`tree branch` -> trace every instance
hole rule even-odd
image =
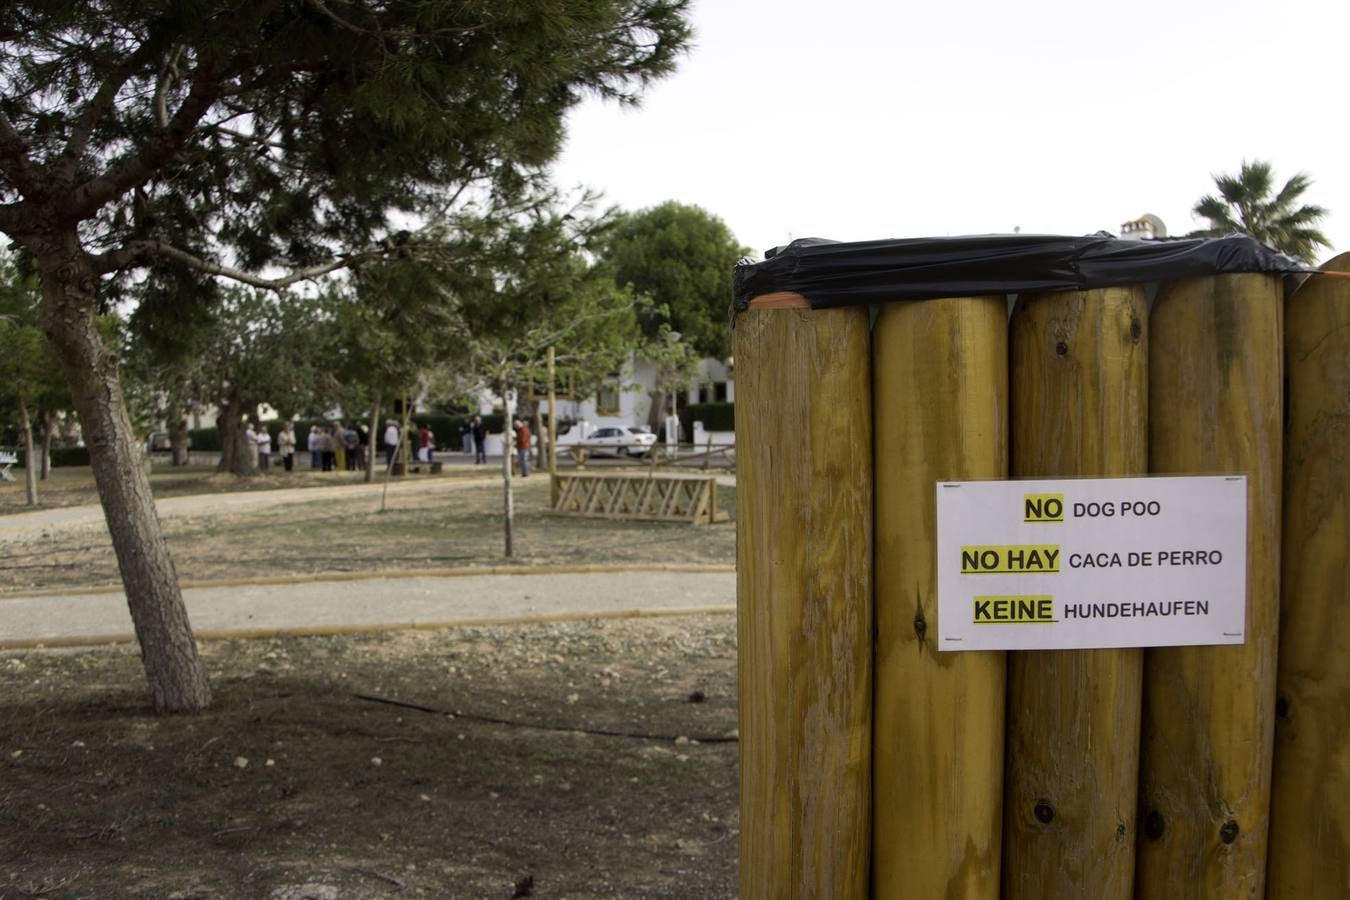
[[[161,130],[137,152],[122,157],[102,173],[76,188],[62,211],[64,216],[77,220],[88,218],[106,203],[147,182],[160,168],[186,145],[198,123],[221,95],[221,82],[202,72],[202,77],[195,78],[187,96],[170,121],[168,127]]]
[[[114,106],[117,94],[136,71],[149,60],[159,53],[163,39],[153,34],[134,51],[103,80],[95,94],[85,106],[79,116],[59,160],[58,169],[65,178],[73,175],[98,123]]]
[[[26,202],[21,201],[13,203],[0,205],[0,232],[14,236],[16,231],[21,230],[23,225],[31,219]]]
[[[280,290],[300,282],[313,280],[336,271],[380,259],[395,253],[425,253],[446,248],[445,244],[431,241],[379,246],[334,258],[323,263],[294,270],[278,277],[268,278],[234,267],[211,261],[160,240],[135,240],[109,252],[89,256],[90,263],[98,274],[106,274],[136,266],[156,257],[174,261],[203,273],[230,279],[254,287],[271,290]]]
[[[0,110],[0,170],[22,194],[30,197],[41,189],[43,181],[29,157],[27,144],[4,112]]]
[[[219,125],[205,125],[202,130],[209,130],[243,143],[280,149],[287,149],[285,145],[279,141],[246,133]]]
[[[366,251],[337,258],[318,265],[302,268],[275,278],[265,278],[237,268],[207,260],[160,240],[138,240],[129,242],[121,248],[103,254],[91,256],[91,262],[97,272],[104,274],[128,268],[156,257],[174,261],[201,272],[226,278],[251,286],[265,289],[278,290],[300,282],[317,278],[330,273],[384,255],[382,250]]]

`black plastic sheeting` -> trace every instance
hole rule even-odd
[[[1316,271],[1244,235],[1197,239],[1125,240],[1102,233],[1084,236],[999,235],[891,240],[843,243],[817,239],[801,239],[770,251],[765,261],[740,263],[734,273],[736,311],[745,309],[751,299],[764,293],[787,292],[802,294],[813,308],[962,296],[1084,290],[1235,272],[1291,273]]]

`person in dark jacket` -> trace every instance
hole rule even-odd
[[[475,450],[475,464],[482,464],[486,463],[485,443],[486,439],[486,428],[482,421],[480,416],[474,416],[472,423],[471,429]]]

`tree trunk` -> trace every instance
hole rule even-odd
[[[365,464],[365,470],[364,483],[373,483],[377,453],[383,441],[376,437],[382,433],[379,428],[380,416],[383,398],[382,394],[377,396],[372,410]]]
[[[78,445],[80,429],[78,415],[74,410],[67,410],[63,416],[61,428],[61,447],[73,447]]]
[[[171,446],[172,466],[186,466],[188,462],[188,431],[186,418],[183,413],[182,404],[176,400],[171,400],[169,405],[167,426],[169,431]]]
[[[55,414],[49,410],[44,410],[41,417],[43,425],[42,438],[42,450],[40,480],[46,481],[50,475],[51,461],[51,448],[56,426]]]
[[[217,421],[217,425],[221,440],[222,454],[216,472],[233,474],[242,477],[250,477],[258,472],[250,452],[242,425],[244,405],[237,396],[231,395],[224,399]]]
[[[156,514],[142,450],[134,435],[122,393],[116,359],[96,328],[95,279],[73,230],[56,236],[36,248],[43,291],[43,326],[54,345],[73,396],[114,549],[153,698],[154,708],[160,712],[197,711],[209,705],[210,693],[172,561]]]
[[[535,472],[547,472],[546,439],[546,433],[544,429],[542,407],[537,401],[534,405],[533,422],[533,435],[535,455]]]
[[[653,433],[660,434],[664,423],[668,401],[668,394],[663,390],[658,389],[648,392],[651,403],[648,414],[648,426]]]
[[[503,385],[501,392],[504,411],[502,444],[503,448],[504,509],[504,522],[505,558],[513,558],[514,503],[512,481],[512,461],[514,445],[514,430],[512,426],[515,412],[515,396],[513,391]]]
[[[25,398],[21,394],[18,398],[18,407],[25,455],[24,460],[27,505],[35,507],[38,503],[37,480],[37,473],[40,466],[34,455],[34,444],[30,419]]]

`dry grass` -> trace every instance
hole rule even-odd
[[[536,477],[517,483],[513,559],[504,558],[502,486],[467,485],[451,490],[390,494],[385,513],[371,496],[325,497],[322,490],[313,491],[313,500],[251,511],[165,520],[165,531],[180,578],[190,580],[275,577],[310,573],[409,570],[465,566],[620,563],[635,564],[734,564],[735,522],[707,526],[558,518],[548,515],[548,479]],[[0,566],[0,593],[41,589],[116,585],[118,577],[110,542],[102,528],[71,530],[54,529],[26,541],[14,541]],[[734,514],[735,489],[719,488],[718,507]]]

